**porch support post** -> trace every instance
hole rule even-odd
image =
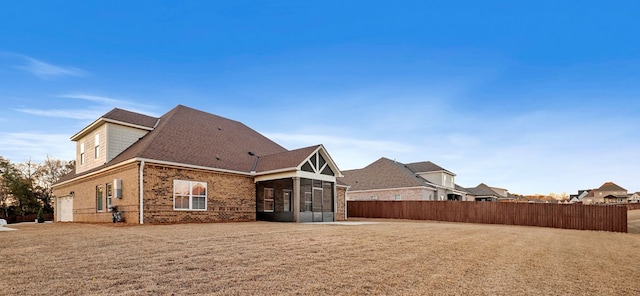
[[[294,222],[300,222],[299,215],[300,217],[300,177],[293,177],[293,210]]]
[[[338,209],[338,199],[337,182],[333,182],[333,189],[332,187],[333,195],[333,221],[335,222],[337,221]]]

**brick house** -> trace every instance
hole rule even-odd
[[[514,201],[517,199],[515,195],[509,193],[507,189],[496,187],[492,187],[487,185],[483,183],[481,183],[475,187],[469,188],[465,188],[473,198],[470,200],[481,201]]]
[[[269,220],[274,221],[313,222],[345,220],[345,185],[335,181],[342,174],[324,147],[319,145],[289,151],[242,123],[180,105],[158,118],[115,108],[71,137],[76,144],[76,171],[64,176],[54,185],[55,207],[55,221],[82,222],[111,222],[113,207],[122,213],[126,223],[171,223]]]
[[[596,189],[590,190],[582,199],[583,204],[609,204],[628,203],[629,197],[627,190],[612,182],[605,182],[603,185]]]
[[[361,169],[343,171],[344,177],[339,179],[350,186],[347,192],[348,200],[467,200],[467,192],[461,187],[454,183],[455,174],[429,161],[405,164],[383,157]]]

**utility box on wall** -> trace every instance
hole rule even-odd
[[[120,179],[114,179],[113,185],[114,191],[114,197],[117,198],[122,198],[122,180]]]

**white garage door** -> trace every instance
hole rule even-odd
[[[58,221],[63,222],[72,222],[73,220],[73,197],[69,196],[65,197],[62,197],[58,198]]]

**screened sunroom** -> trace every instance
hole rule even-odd
[[[288,222],[332,222],[336,220],[336,209],[337,205],[336,186],[335,166],[331,161],[327,161],[328,157],[323,149],[318,149],[292,170],[287,172],[280,172],[270,175],[266,174],[256,178],[256,220]]]

